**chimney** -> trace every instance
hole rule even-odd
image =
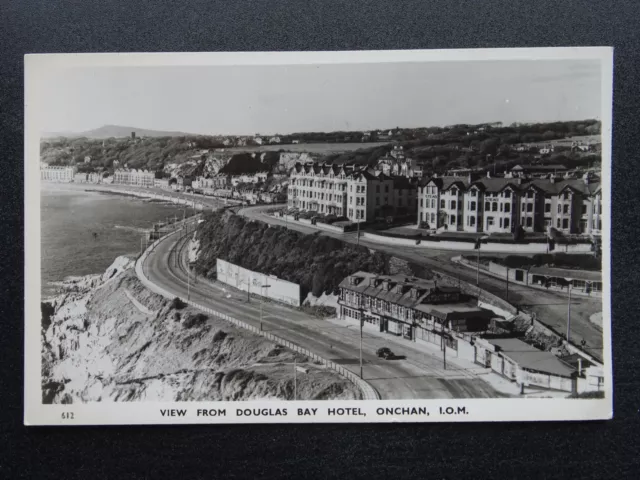
[[[549,180],[551,184],[554,184],[556,179],[555,180],[555,175],[550,175]]]
[[[578,358],[578,376],[581,376],[582,372],[582,358]]]
[[[487,175],[486,176],[487,178],[491,178],[490,171],[487,171]]]

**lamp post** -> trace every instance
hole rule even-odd
[[[571,311],[571,289],[572,283],[570,279],[568,289],[568,297],[567,318],[567,333],[566,337],[567,339],[567,343],[569,343],[570,339],[570,333]]]
[[[260,309],[260,331],[263,331],[263,297],[261,294]],[[270,285],[262,285],[261,288],[267,288],[267,289],[271,287]]]

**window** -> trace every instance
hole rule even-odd
[[[510,224],[510,220],[509,218],[505,218],[504,221],[503,228],[509,228]]]
[[[453,195],[457,195],[458,192],[456,188],[452,188],[451,190],[451,194]]]
[[[560,213],[561,213],[562,209],[562,205],[560,204],[558,204],[557,208],[557,212]]]
[[[443,208],[441,209],[445,208],[445,200],[442,199],[440,202],[440,208]]]
[[[531,217],[527,217],[526,220],[526,226],[528,227],[532,227],[533,219]]]
[[[583,215],[587,213],[587,206],[588,205],[584,204],[582,206],[581,212]]]
[[[504,198],[511,198],[511,191],[509,190],[505,190],[504,193]]]
[[[490,217],[492,216],[488,217],[487,218],[487,226],[493,226],[494,224],[494,217]]]
[[[532,191],[528,191],[527,194],[527,198],[533,198],[534,195]]]
[[[422,209],[423,205],[423,199],[420,199],[420,206]]]
[[[431,208],[435,208],[435,199],[431,199]]]
[[[522,212],[525,212],[526,204],[524,203],[522,203]]]
[[[353,185],[350,185],[350,192],[353,192]]]
[[[431,213],[431,222],[432,224],[435,223],[435,213]]]
[[[476,190],[471,190],[471,197],[476,197]]]
[[[456,201],[454,200],[452,201],[451,202],[451,209],[454,210],[455,210],[457,205],[456,206]]]
[[[470,209],[471,211],[475,211],[476,209],[476,203],[475,201],[471,201],[470,204]]]
[[[563,194],[563,198],[566,200],[568,200],[570,195],[569,192],[566,192]]]
[[[505,212],[509,213],[510,211],[511,204],[507,203],[505,204],[504,205],[504,212]]]
[[[557,228],[561,228],[560,227],[561,222],[559,218],[558,217],[556,224],[557,224]]]
[[[489,211],[490,209],[490,202],[485,202],[485,211]]]
[[[545,203],[545,208],[544,212],[546,213],[550,213],[551,211],[551,204],[549,203]]]
[[[499,228],[502,228],[503,220],[502,218],[499,218]]]
[[[533,210],[533,204],[529,203],[528,205],[527,203],[527,212],[532,212]]]
[[[562,223],[562,227],[563,229],[567,229],[568,228],[568,224],[569,220],[565,218],[566,219],[563,219]]]
[[[563,213],[566,214],[569,212],[569,205],[566,205],[566,203],[563,207]]]
[[[385,193],[388,193],[389,191],[389,185],[385,185]]]
[[[494,212],[498,210],[498,206],[497,202],[494,202],[492,205],[492,211],[494,211]]]
[[[471,216],[472,217],[469,217],[470,226],[475,226],[475,217]]]
[[[456,223],[456,217],[455,215],[451,215],[450,218],[450,224],[453,225]]]

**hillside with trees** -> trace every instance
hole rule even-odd
[[[165,172],[169,166],[188,164],[194,167],[214,158],[222,165],[220,172],[235,175],[275,169],[278,164],[280,153],[287,150],[287,143],[298,142],[297,151],[304,152],[304,144],[312,142],[326,143],[339,142],[359,143],[363,148],[345,153],[327,155],[319,161],[341,164],[346,163],[373,165],[390,151],[393,144],[402,145],[408,156],[415,159],[421,164],[426,175],[458,168],[472,168],[480,171],[493,170],[499,173],[518,164],[563,164],[569,168],[596,165],[601,161],[599,151],[578,152],[565,145],[558,145],[551,155],[542,156],[538,154],[540,143],[599,135],[601,124],[595,120],[530,124],[513,124],[505,127],[501,123],[422,128],[398,128],[370,133],[364,142],[363,132],[300,133],[283,136],[278,151],[261,151],[259,146],[251,153],[229,151],[227,146],[239,141],[240,137],[180,136],[93,139],[89,138],[54,138],[41,140],[41,160],[51,165],[76,165],[81,172],[104,171],[109,172],[122,167]],[[370,142],[389,142],[381,146],[366,145]],[[244,143],[251,144],[251,138],[243,138]],[[529,145],[527,150],[517,149],[523,145]]]
[[[227,210],[204,214],[204,222],[199,225],[196,235],[200,245],[200,251],[195,267],[198,274],[215,279],[217,257],[245,268],[265,274],[274,275],[282,279],[296,283],[301,286],[303,298],[310,292],[318,297],[325,293],[335,292],[341,280],[359,270],[382,274],[389,274],[389,256],[380,252],[370,253],[368,248],[347,243],[335,238],[316,234],[308,235],[259,222],[248,220]]]

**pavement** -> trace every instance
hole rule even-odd
[[[534,313],[540,322],[560,332],[565,332],[567,327],[568,299],[567,295],[561,292],[543,291],[524,286],[510,284],[507,292],[507,281],[495,278],[480,271],[480,287],[529,313]],[[374,250],[382,251],[396,257],[427,266],[434,271],[444,273],[472,284],[476,284],[476,272],[450,261],[453,256],[460,255],[461,251],[405,247],[400,248],[396,245],[385,245],[378,242],[370,242],[361,237],[359,244]],[[603,359],[603,333],[601,327],[589,320],[592,314],[602,311],[602,300],[597,298],[571,298],[571,342],[578,346],[583,339],[586,343],[584,350],[601,362]],[[358,243],[358,238],[355,232],[341,233],[324,230],[295,222],[289,222],[265,213],[280,205],[244,207],[238,211],[243,216],[309,234],[318,233],[340,239],[352,243]],[[490,256],[507,256],[509,252],[501,254],[490,253]]]
[[[422,357],[413,349],[406,348],[406,359],[392,360],[379,359],[374,352],[385,342],[377,336],[365,331],[363,335],[363,377],[378,391],[382,399],[451,398],[494,398],[507,396],[482,379],[476,370],[455,367],[450,361],[445,371],[441,359],[422,353]],[[260,301],[253,297],[249,302],[245,293],[221,283],[187,276],[187,254],[186,241],[175,235],[160,241],[143,266],[150,280],[164,289],[225,314],[259,327],[260,323]],[[287,306],[271,302],[263,302],[262,324],[264,329],[359,374],[359,356],[360,340],[359,329],[318,318]]]

